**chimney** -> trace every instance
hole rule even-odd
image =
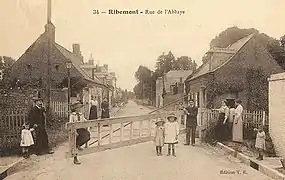
[[[95,77],[95,73],[96,69],[94,68],[92,68],[92,78],[94,81]]]
[[[103,66],[106,70],[107,73],[108,71],[108,64],[104,64]]]
[[[183,82],[179,82],[178,85],[178,94],[183,94],[184,92],[184,83]]]
[[[94,65],[94,58],[93,58],[91,53],[89,60],[89,64],[92,65]]]
[[[73,52],[76,56],[80,58],[80,59],[83,64],[83,56],[81,55],[80,46],[79,44],[74,44],[72,45],[73,49]]]
[[[52,24],[51,19],[51,0],[48,0],[47,15],[47,24],[45,26],[45,33],[46,37],[52,41],[53,42],[55,42],[55,26]]]

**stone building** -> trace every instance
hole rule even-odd
[[[285,102],[285,96],[284,92],[285,88],[285,73],[280,73],[272,75],[269,79],[269,130],[270,136],[272,139],[277,155],[285,157],[285,133],[284,128],[285,130],[285,110],[284,106]]]
[[[109,72],[108,65],[106,64],[102,65],[104,66],[95,65],[94,60],[91,53],[91,55],[88,62],[85,63],[80,66],[83,69],[87,72],[89,76],[94,77],[96,77],[108,87],[108,89],[104,89],[106,90],[102,92],[102,97],[107,97],[109,101],[110,106],[113,105],[114,100],[117,98],[117,91],[116,93],[117,88],[116,83],[117,83],[117,79],[115,73],[116,72]]]
[[[164,77],[159,77],[156,82],[156,107],[162,107],[162,106],[172,102],[184,95],[184,82],[188,76],[192,73],[192,70],[172,70],[167,73],[166,73]],[[163,87],[165,90],[164,98],[163,96]]]
[[[252,34],[241,39],[225,48],[216,48],[210,49],[207,53],[209,59],[205,62],[190,76],[189,76],[185,82],[187,92],[190,98],[194,99],[197,106],[203,108],[209,107],[210,108],[217,108],[221,106],[221,101],[226,99],[232,107],[234,100],[238,98],[242,100],[243,104],[246,109],[251,108],[255,110],[265,104],[267,104],[267,96],[268,92],[266,79],[272,74],[284,71],[277,63],[262,44],[260,43],[256,34]],[[263,110],[267,110],[267,108],[263,106]]]

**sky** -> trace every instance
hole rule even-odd
[[[109,65],[110,70],[115,72],[118,79],[117,85],[124,89],[132,90],[137,82],[133,75],[140,65],[146,66],[154,70],[156,59],[160,54],[171,50],[176,57],[183,56],[189,56],[200,65],[202,56],[209,48],[210,41],[217,35],[229,27],[234,26],[241,28],[256,28],[261,32],[278,39],[285,34],[285,14],[284,10],[285,4],[285,0],[240,0],[236,1],[222,0],[177,0],[173,1],[159,0],[86,0],[82,1],[74,0],[52,0],[52,21],[56,28],[56,42],[72,51],[72,43],[79,43],[85,60],[88,61],[91,53],[96,62]],[[44,32],[44,26],[47,21],[47,0],[0,0],[0,55],[5,56],[9,56],[18,59],[25,51],[37,38],[40,34]],[[107,11],[108,9],[129,10],[161,10],[168,9],[185,10],[185,15],[110,15],[106,14],[92,15],[93,8],[102,11]]]

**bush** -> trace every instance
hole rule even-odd
[[[212,144],[216,142],[216,135],[215,135],[217,123],[216,121],[210,121],[210,124],[205,131],[204,142]]]
[[[67,140],[68,140],[68,132],[65,128],[65,125],[67,121],[67,118],[54,118],[49,122],[47,124],[47,131],[49,138],[49,145],[52,147],[54,147]]]

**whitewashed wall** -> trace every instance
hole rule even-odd
[[[270,76],[269,81],[269,131],[275,147],[277,154],[281,156],[285,156],[285,73],[278,73],[280,74],[275,74]]]

